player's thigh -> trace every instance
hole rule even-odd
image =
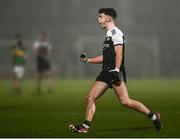
[[[113,83],[112,87],[113,85],[113,89],[115,93],[118,98],[119,99],[123,99],[127,98],[128,99],[129,98],[128,91],[126,85],[124,81],[121,81],[120,85],[114,85]]]
[[[51,74],[51,71],[49,69],[44,72],[45,78],[50,78]]]
[[[44,72],[40,71],[37,73],[37,80],[42,80],[44,77]]]
[[[99,97],[105,93],[105,92],[109,87],[106,83],[99,81],[95,81],[90,90],[87,96],[87,98],[90,98],[94,100],[98,99]]]

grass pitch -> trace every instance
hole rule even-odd
[[[96,137],[138,137],[180,137],[180,110],[179,112],[180,104],[180,80],[129,80],[127,85],[128,87],[130,97],[139,100],[154,111],[160,111],[162,120],[164,126],[163,130],[159,132],[155,131],[154,127],[148,118],[138,113],[121,106],[112,90],[109,89],[97,102],[97,109],[90,132],[87,134],[83,134],[73,133],[68,130],[68,125],[71,123],[79,123],[84,121],[85,113],[85,97],[93,82],[93,80],[54,80],[54,94],[47,94],[45,87],[41,96],[34,95],[35,89],[35,82],[30,80],[24,81],[23,84],[23,93],[19,96],[13,95],[11,91],[11,82],[6,80],[7,81],[0,81],[0,137],[60,137],[73,137],[75,138],[80,137],[87,138]]]

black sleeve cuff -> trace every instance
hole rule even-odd
[[[114,47],[118,45],[120,45],[125,46],[123,44],[119,43],[120,44],[115,44]]]

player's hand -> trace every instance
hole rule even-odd
[[[120,81],[119,73],[119,69],[117,68],[114,69],[109,71],[112,78],[112,82],[115,83]]]
[[[80,57],[80,61],[87,63],[88,60],[87,55],[85,52],[81,54]]]

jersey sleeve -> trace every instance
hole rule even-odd
[[[123,45],[124,43],[124,41],[123,36],[119,34],[116,34],[112,36],[112,39],[114,46],[119,45]]]
[[[39,42],[35,42],[33,46],[33,48],[37,49],[39,46]]]

